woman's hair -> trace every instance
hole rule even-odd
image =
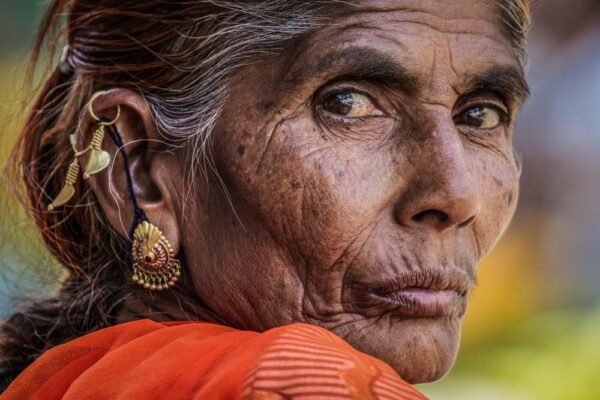
[[[273,0],[52,0],[38,34],[31,60],[32,72],[45,50],[51,59],[46,77],[17,141],[9,171],[20,190],[21,200],[35,221],[48,248],[69,273],[57,294],[52,298],[33,302],[11,316],[0,328],[0,390],[4,389],[16,376],[42,353],[52,347],[114,323],[119,309],[129,291],[128,241],[116,233],[107,222],[92,193],[80,182],[76,187],[77,204],[58,211],[46,211],[51,196],[58,193],[64,181],[72,151],[68,136],[77,129],[81,112],[94,91],[114,87],[128,88],[142,95],[149,104],[159,132],[170,145],[186,147],[188,156],[189,184],[198,168],[210,166],[210,134],[226,97],[229,79],[242,67],[281,49],[286,41],[305,35],[325,21],[326,9],[336,2],[348,5],[353,1],[335,0],[304,1]],[[501,23],[523,65],[526,33],[529,22],[529,8],[526,0],[499,0]],[[56,61],[59,48],[63,48],[61,59]]]

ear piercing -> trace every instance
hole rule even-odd
[[[88,153],[89,155],[83,175],[83,179],[88,179],[91,175],[96,174],[107,168],[110,162],[110,156],[108,152],[102,149],[102,145],[105,134],[105,128],[116,123],[120,115],[121,110],[119,104],[117,107],[117,116],[111,121],[107,121],[103,120],[96,115],[93,109],[93,103],[96,98],[106,92],[96,92],[91,98],[88,105],[88,110],[90,114],[96,121],[96,126],[94,130],[91,143],[83,150],[76,149],[76,137],[74,134],[70,135],[70,141],[73,149],[74,155],[73,159],[69,166],[64,186],[54,200],[48,205],[47,209],[51,211],[69,202],[75,193],[75,184],[78,178],[80,168],[78,158]]]

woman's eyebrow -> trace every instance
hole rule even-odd
[[[301,82],[315,77],[328,76],[343,76],[358,79],[372,80],[376,79],[390,84],[399,87],[409,95],[417,95],[428,82],[427,77],[418,75],[408,71],[407,68],[390,55],[376,49],[363,47],[349,47],[328,53],[315,63],[308,66],[304,65],[300,68],[291,67],[283,80],[287,82]],[[518,106],[524,103],[529,94],[529,87],[522,72],[518,67],[509,65],[496,65],[480,73],[471,73],[463,79],[463,84],[458,85],[457,92],[463,94],[478,92],[494,92]]]
[[[480,74],[473,76],[467,79],[464,84],[458,87],[458,93],[465,94],[480,92],[486,92],[495,93],[501,96],[507,101],[511,102],[519,106],[525,102],[529,95],[529,86],[522,72],[519,68],[512,66],[494,66]]]
[[[389,55],[375,49],[360,47],[350,47],[328,53],[315,64],[298,69],[293,68],[283,80],[288,81],[302,81],[317,76],[346,76],[359,79],[377,79],[400,87],[409,94],[416,94],[421,86],[422,80],[419,76],[409,73],[405,67]]]

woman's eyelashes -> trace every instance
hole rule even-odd
[[[484,130],[490,130],[495,129],[507,123],[508,117],[507,112],[494,105],[487,105],[483,104],[481,105],[477,105],[471,106],[454,117],[455,124],[472,128]]]
[[[457,127],[472,131],[480,131],[483,133],[490,134],[496,132],[506,131],[511,121],[511,116],[509,107],[503,99],[503,97],[493,93],[483,92],[485,93],[473,93],[459,100],[455,109],[456,111],[452,118]]]
[[[333,135],[342,135],[343,137],[360,140],[379,140],[383,137],[387,137],[391,133],[396,122],[395,114],[391,107],[386,101],[385,94],[374,88],[361,90],[355,86],[341,85],[337,84],[318,91],[312,98],[312,110],[315,121],[323,130]],[[377,92],[377,96],[372,94]]]
[[[369,95],[353,90],[340,90],[338,91],[330,92],[321,97],[320,106],[323,111],[339,117],[352,118],[365,118],[377,116],[384,116],[385,114],[376,104],[374,100]]]
[[[412,109],[412,113],[418,113],[420,106],[418,99],[410,99],[405,96],[387,92],[381,88],[361,89],[354,86],[342,85],[338,84],[319,90],[313,97],[312,104],[316,121],[323,127],[333,131],[338,130],[345,131],[349,129],[357,131],[371,130],[370,134],[387,132],[390,123],[398,125],[401,121],[400,116]],[[510,113],[502,99],[492,93],[479,93],[469,95],[457,102],[455,106],[458,111],[451,117],[455,125],[466,133],[490,135],[506,131],[510,122]],[[372,92],[377,93],[375,97]]]

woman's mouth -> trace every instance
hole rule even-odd
[[[353,287],[353,291],[362,308],[377,309],[393,316],[404,318],[438,318],[461,317],[466,310],[467,297],[472,285],[472,280],[466,272],[458,269],[432,269],[404,273],[386,281],[355,283]]]
[[[393,307],[392,315],[403,317],[430,318],[440,318],[445,317],[460,316],[464,307],[464,296],[453,290],[443,290],[429,289],[417,287],[409,287],[394,292],[384,293],[370,293],[374,300],[385,304],[386,303]]]

